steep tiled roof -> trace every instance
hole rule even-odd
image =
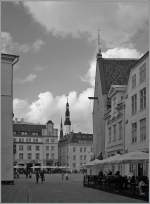
[[[138,60],[139,59],[123,59],[115,58],[117,59],[106,58],[102,58],[98,60],[99,65],[100,75],[102,87],[102,92],[103,94],[107,94],[112,84],[117,85],[126,85],[128,81],[130,71],[132,67]]]
[[[79,141],[91,141],[92,143],[93,139],[93,135],[92,134],[84,133],[79,133],[81,132],[77,133],[73,133],[73,132],[69,134],[64,136],[59,142],[75,143],[79,143]]]

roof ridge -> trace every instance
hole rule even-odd
[[[101,58],[104,60],[126,60],[124,61],[129,60],[127,61],[132,60],[139,60],[141,58]]]

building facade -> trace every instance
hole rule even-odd
[[[13,113],[13,68],[14,64],[18,62],[19,57],[14,55],[5,54],[1,54],[1,118],[2,116],[1,125],[1,174],[1,179],[2,183],[12,183],[14,182],[13,171],[13,131],[12,127]]]
[[[149,52],[147,52],[136,64],[132,69],[130,75],[127,89],[126,100],[126,104],[125,102],[126,108],[125,114],[126,122],[125,128],[126,136],[126,149],[129,153],[131,151],[138,150],[148,152],[149,152],[149,121],[149,68]]]
[[[110,89],[108,94],[108,98],[110,99],[111,104],[111,108],[109,108],[106,112],[104,117],[105,119],[105,156],[107,157],[112,156],[117,154],[121,154],[125,152],[125,125],[124,127],[125,121],[125,98],[126,86],[116,85],[112,85]]]
[[[52,121],[48,121],[46,125],[43,125],[26,123],[22,121],[18,122],[19,121],[15,121],[13,125],[14,145],[14,162],[17,164],[24,164],[25,166],[42,165],[55,165],[58,161],[58,129],[55,129]]]
[[[93,155],[93,135],[91,134],[80,133],[75,133],[71,132],[70,134],[66,135],[61,139],[59,141],[58,145],[59,165],[68,167],[73,171],[77,170],[78,172],[82,167],[83,165],[90,161]]]
[[[83,165],[90,161],[93,156],[93,136],[92,134],[82,133],[81,132],[77,133],[71,132],[71,126],[70,115],[68,99],[66,105],[65,120],[64,124],[65,128],[65,134],[63,133],[63,129],[62,120],[61,118],[60,131],[60,138],[58,144],[58,161],[59,165],[69,167],[72,171],[76,170],[79,171],[82,166]]]
[[[127,85],[126,86],[118,85],[112,85],[108,93],[108,97],[110,100],[110,107],[105,113],[105,153],[106,157],[112,156],[118,154],[122,154],[130,152],[149,152],[149,51],[144,56],[139,59],[131,68],[131,69]],[[148,168],[149,162],[141,160],[137,161],[136,160],[120,164],[113,164],[108,167],[114,172],[117,170],[121,171],[121,174],[126,175],[131,175],[140,176],[144,175],[148,176]]]
[[[95,81],[94,100],[93,111],[93,138],[94,152],[95,156],[100,155],[98,154],[102,153],[104,158],[105,156],[105,122],[104,115],[107,110],[110,106],[110,101],[108,98],[108,93],[110,89],[111,85],[127,85],[128,80],[131,67],[137,60],[138,59],[125,59],[115,58],[117,59],[111,58],[103,58],[101,52],[100,48],[99,51],[97,55],[96,72]]]

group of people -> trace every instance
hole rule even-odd
[[[113,175],[112,171],[107,172],[107,174],[104,174],[101,170],[98,175],[98,178],[101,179],[107,180],[107,181],[109,184],[114,183],[116,184],[116,189],[126,189],[130,188],[133,194],[135,193],[136,189],[138,189],[139,193],[139,195],[144,195],[145,193],[143,189],[147,186],[148,186],[149,183],[148,178],[147,176],[140,176],[142,177],[134,176],[124,176],[120,175],[120,171],[116,171],[115,175],[114,173]]]
[[[36,170],[35,175],[36,179],[36,183],[40,182],[39,181],[39,179],[41,179],[41,183],[43,183],[45,181],[45,177],[44,170]]]

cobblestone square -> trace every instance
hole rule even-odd
[[[64,180],[63,183],[61,179],[61,174],[55,174],[51,175],[46,175],[46,181],[43,183],[39,182],[37,185],[35,181],[35,176],[33,175],[31,179],[27,178],[26,180],[25,176],[21,176],[20,178],[15,180],[15,185],[3,185],[2,188],[2,193],[1,195],[3,204],[4,203],[142,203],[143,201],[109,193],[102,191],[90,188],[83,187],[82,183],[83,175],[79,174],[73,174],[69,175],[69,179],[68,181]]]

